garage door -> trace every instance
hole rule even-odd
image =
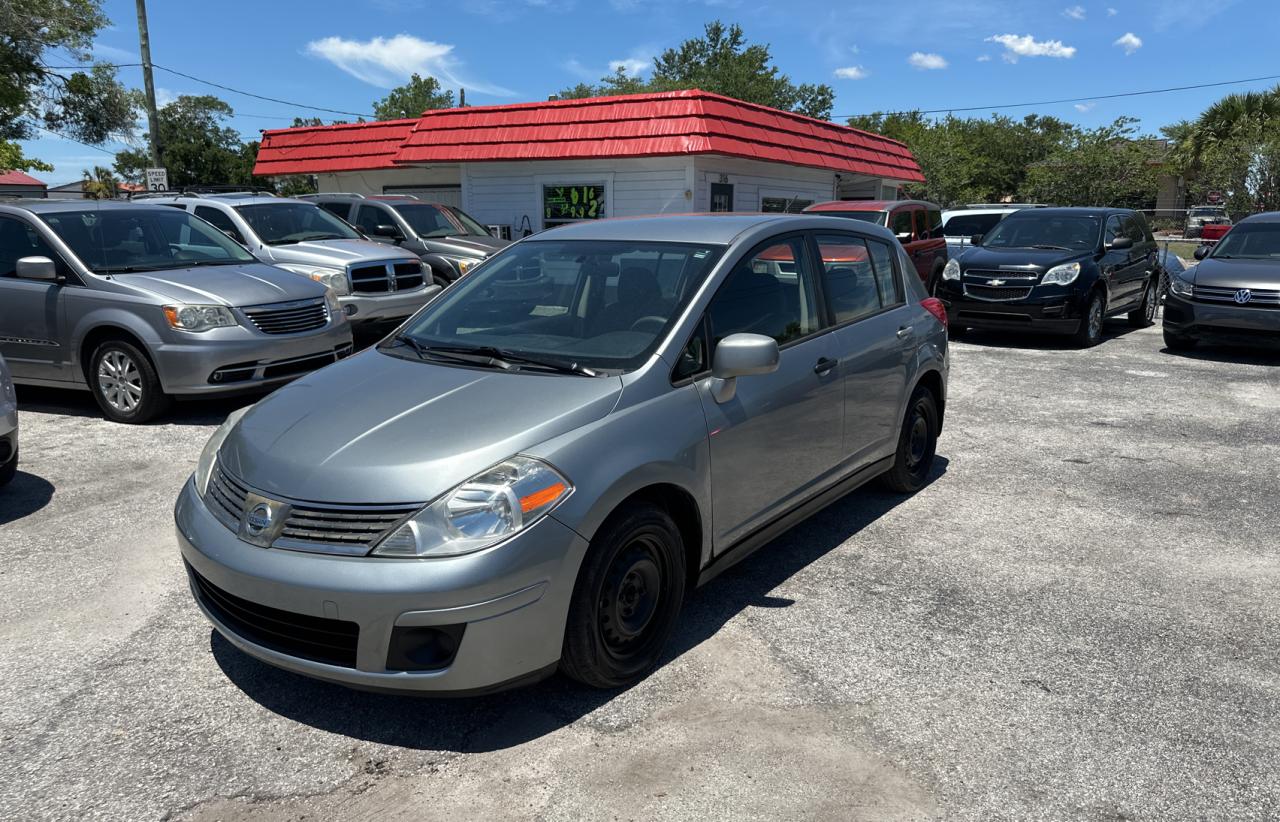
[[[415,196],[422,200],[461,208],[461,186],[412,187],[396,186],[388,186],[383,189],[383,194],[407,194]]]

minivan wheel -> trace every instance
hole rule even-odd
[[[934,461],[939,427],[939,417],[937,403],[932,391],[921,385],[913,392],[903,423],[893,466],[882,477],[883,484],[893,491],[900,493],[913,493],[921,489],[926,483]]]
[[[1142,302],[1137,309],[1128,313],[1128,322],[1130,326],[1137,328],[1145,328],[1154,324],[1155,316],[1158,299],[1154,277],[1148,281],[1145,289]]]
[[[686,589],[683,544],[675,523],[665,511],[650,505],[635,505],[616,514],[593,539],[582,566],[571,601],[560,664],[565,675],[596,688],[616,688],[634,684],[656,666],[674,628]]]
[[[1105,309],[1102,295],[1095,291],[1091,296],[1081,320],[1080,326],[1074,336],[1074,340],[1079,347],[1085,348],[1097,345],[1102,339],[1105,316]]]
[[[96,349],[91,360],[88,377],[93,395],[106,417],[116,422],[135,424],[147,422],[161,413],[168,407],[169,399],[163,392],[159,379],[149,359],[133,345],[119,340],[104,342]]]

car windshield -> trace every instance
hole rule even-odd
[[[1101,224],[1100,217],[1085,215],[1069,215],[1019,212],[1009,216],[984,236],[982,246],[990,248],[1052,248],[1066,250],[1091,250],[1097,247]]]
[[[344,239],[359,239],[360,235],[346,223],[319,206],[309,203],[284,202],[236,206],[236,210],[248,223],[261,240],[268,245],[283,245],[315,240]]]
[[[450,288],[415,317],[396,338],[383,343],[381,350],[449,362],[463,356],[467,365],[486,365],[484,357],[505,361],[505,365],[539,370],[538,365],[573,366],[597,373],[618,373],[639,367],[649,357],[723,252],[722,246],[614,241],[561,241],[549,240],[522,242],[503,251]]]
[[[869,222],[882,226],[886,224],[887,213],[883,211],[854,211],[832,210],[830,211],[816,211],[806,212],[824,216],[837,217]]]
[[[416,235],[423,238],[455,236],[464,233],[447,212],[446,207],[424,203],[397,203],[392,206],[410,226]]]
[[[1276,260],[1280,259],[1280,222],[1245,222],[1235,226],[1218,243],[1211,256],[1215,258],[1231,258]]]
[[[469,215],[457,208],[449,207],[448,210],[459,223],[466,229],[465,234],[469,236],[492,236],[488,229],[479,223]]]
[[[44,221],[70,248],[86,267],[98,274],[117,274],[212,265],[227,265],[254,262],[254,257],[215,227],[183,210],[158,207],[141,207],[124,209],[110,208],[54,212],[43,215]]]
[[[949,237],[971,237],[975,235],[984,235],[1001,221],[1005,214],[999,213],[992,214],[960,214],[949,217],[943,225],[943,235]]]

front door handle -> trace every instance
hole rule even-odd
[[[899,328],[896,334],[899,339],[906,339],[912,335],[914,331],[913,326],[904,326]]]
[[[820,376],[824,376],[830,372],[837,364],[837,360],[821,357],[814,366],[814,373]]]

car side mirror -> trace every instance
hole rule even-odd
[[[15,273],[18,278],[32,280],[55,281],[59,279],[54,261],[47,257],[41,256],[31,256],[17,259]]]
[[[980,246],[984,235],[982,234],[974,234],[970,239],[970,244],[974,246]]]
[[[1109,244],[1108,248],[1111,250],[1124,250],[1132,248],[1134,244],[1133,240],[1129,237],[1117,237]]]
[[[375,226],[371,233],[375,236],[389,239],[398,240],[403,239],[404,236],[400,229],[394,225],[386,224],[380,224]]]
[[[780,352],[776,340],[764,335],[748,333],[731,334],[718,343],[713,357],[711,394],[717,403],[725,403],[734,398],[736,391],[736,381],[738,377],[767,374],[778,370]]]
[[[1205,259],[1209,254],[1211,250],[1211,247],[1207,245],[1201,245],[1196,247],[1193,253],[1193,257],[1198,261]]]

